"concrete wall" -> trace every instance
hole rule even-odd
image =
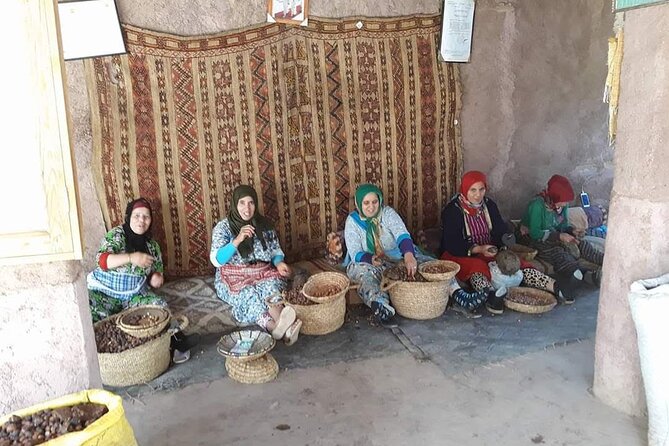
[[[666,236],[666,229],[669,218],[669,182],[666,175],[669,170],[669,128],[666,118],[669,114],[669,94],[667,90],[669,65],[669,5],[659,5],[625,12],[624,37],[624,52],[621,79],[621,91],[618,120],[618,139],[615,154],[615,180],[613,186],[610,219],[610,232],[608,236],[597,328],[594,391],[597,396],[612,406],[631,414],[640,415],[645,409],[642,379],[640,374],[636,335],[627,299],[630,284],[638,279],[655,277],[669,273],[669,240]]]
[[[0,291],[0,410],[0,415],[52,398],[88,388],[100,387],[101,383],[83,270],[79,261],[32,265],[28,267],[0,267],[0,275],[3,279],[3,287]]]
[[[612,33],[613,19],[610,0],[517,1],[478,0],[477,4],[472,62],[461,66],[462,80],[464,88],[462,126],[465,170],[476,169],[489,173],[491,196],[496,197],[505,216],[520,218],[529,198],[545,186],[547,179],[554,173],[561,173],[571,179],[575,189],[584,185],[593,200],[608,201],[613,177],[612,162],[613,152],[607,144],[607,110],[602,98],[606,73],[607,39]]]

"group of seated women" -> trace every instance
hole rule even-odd
[[[463,176],[459,193],[443,208],[442,216],[441,258],[461,265],[457,277],[451,280],[448,292],[459,309],[470,317],[479,317],[481,307],[494,314],[503,313],[506,289],[494,279],[501,272],[495,261],[507,241],[515,239],[538,250],[538,258],[553,265],[557,278],[549,277],[525,261],[520,260],[517,284],[542,289],[554,294],[563,305],[573,303],[574,286],[585,276],[567,244],[577,244],[582,257],[599,267],[585,273],[597,284],[601,273],[603,254],[575,236],[567,222],[568,205],[574,198],[573,190],[567,178],[554,174],[544,189],[529,203],[516,234],[511,233],[495,202],[486,196],[487,184],[485,174],[471,170]],[[292,307],[281,305],[281,295],[293,270],[285,263],[275,226],[259,212],[257,193],[251,186],[242,185],[234,189],[227,216],[213,228],[210,259],[215,269],[215,287],[218,297],[231,306],[233,317],[241,324],[255,324],[290,346],[296,341],[302,324]],[[415,276],[418,264],[435,258],[416,247],[400,215],[385,203],[382,191],[371,183],[356,187],[355,208],[346,219],[344,236],[347,253],[344,265],[351,280],[359,284],[358,294],[382,325],[391,324],[395,312],[388,295],[380,286],[384,269],[403,261],[409,277]],[[151,207],[147,200],[141,198],[128,203],[124,223],[108,232],[97,255],[98,266],[88,277],[91,313],[95,321],[130,307],[147,303],[165,305],[151,290],[160,287],[164,282],[160,248],[151,237]],[[183,345],[175,353],[188,349]],[[459,283],[469,284],[464,290]]]

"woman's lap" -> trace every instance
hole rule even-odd
[[[460,270],[457,275],[457,278],[462,281],[467,281],[473,274],[478,273],[483,274],[489,281],[491,278],[490,271],[488,265],[495,258],[469,257],[460,257],[454,256],[447,252],[444,252],[441,257],[442,260],[450,260],[460,265]]]
[[[215,287],[219,298],[233,307],[233,317],[238,321],[242,323],[255,323],[263,313],[267,312],[268,308],[265,299],[274,294],[282,292],[286,289],[286,282],[281,279],[271,279],[261,281],[243,288],[237,293],[231,293],[228,287],[219,280],[215,280]]]

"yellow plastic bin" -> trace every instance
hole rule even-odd
[[[101,404],[107,406],[108,412],[100,418],[81,431],[68,433],[42,444],[49,446],[138,446],[133,431],[125,416],[122,400],[119,396],[107,391],[98,389],[93,389],[75,393],[29,407],[0,418],[0,426],[8,421],[10,417],[14,415],[22,417],[30,415],[43,410],[75,405],[86,402]]]

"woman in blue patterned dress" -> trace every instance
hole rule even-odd
[[[395,316],[395,309],[391,306],[388,293],[381,290],[381,282],[383,271],[394,263],[404,260],[409,277],[414,277],[418,263],[434,259],[418,253],[402,219],[392,207],[383,204],[383,194],[377,186],[370,184],[361,184],[356,190],[355,197],[356,209],[347,217],[344,234],[347,251],[347,274],[354,281],[359,283],[358,293],[365,304],[371,308],[378,321],[385,325]],[[449,292],[459,297],[478,293],[469,293],[462,289],[455,278],[451,280]]]
[[[241,185],[234,189],[227,217],[214,226],[210,256],[211,263],[216,267],[215,286],[219,298],[232,306],[234,319],[243,324],[256,324],[270,332],[275,339],[284,339],[289,346],[297,340],[302,323],[297,317],[293,308],[266,302],[273,296],[277,295],[286,289],[286,279],[292,274],[292,270],[284,261],[284,254],[280,247],[277,234],[271,222],[257,211],[257,193],[251,186]]]

